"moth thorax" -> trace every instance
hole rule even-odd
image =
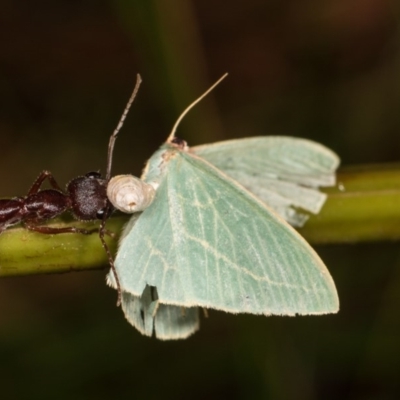
[[[107,189],[107,197],[115,208],[125,213],[133,213],[142,211],[150,205],[155,195],[155,190],[153,186],[144,182],[140,179],[131,175],[119,175],[114,177],[109,181]]]

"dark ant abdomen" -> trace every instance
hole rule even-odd
[[[9,199],[0,199],[0,233],[7,229],[8,227],[23,222],[42,222],[55,217],[66,211],[70,207],[71,201],[66,195],[57,190],[48,189],[30,195],[24,198],[20,197]]]
[[[0,199],[0,233],[6,229],[10,226],[14,225],[22,221],[23,217],[21,215],[21,210],[25,199],[16,197],[12,199]]]

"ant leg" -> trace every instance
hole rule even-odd
[[[104,229],[103,231],[104,235],[106,235],[112,238],[115,238],[116,236],[117,235],[113,232],[107,229]],[[99,232],[100,234],[100,230],[99,228]]]
[[[77,233],[87,235],[91,234],[95,232],[99,232],[99,228],[90,229],[90,230],[73,227],[55,228],[45,226],[30,224],[25,222],[24,225],[27,229],[33,231],[38,232],[44,234],[52,234],[73,233]]]
[[[45,170],[41,172],[41,173],[35,181],[29,191],[27,196],[29,196],[37,193],[39,190],[42,184],[46,178],[48,179],[50,183],[53,188],[60,191],[60,192],[64,192],[63,191],[60,187],[51,173],[50,171]]]
[[[113,257],[112,256],[108,246],[106,242],[105,241],[104,236],[105,234],[109,234],[110,230],[109,232],[105,227],[105,224],[108,217],[110,213],[110,209],[109,206],[103,216],[99,231],[99,236],[103,247],[107,255],[112,273],[113,273],[117,288],[118,297],[117,298],[117,306],[121,306],[122,293],[119,279],[116,270]]]
[[[121,289],[119,280],[116,271],[113,258],[110,251],[108,246],[104,239],[104,235],[106,234],[114,237],[114,233],[110,231],[105,228],[106,217],[102,221],[100,228],[95,228],[90,230],[73,227],[57,228],[48,227],[48,226],[35,225],[34,222],[29,223],[25,222],[24,226],[29,230],[44,234],[51,234],[74,233],[78,233],[87,235],[95,232],[99,232],[99,236],[103,247],[106,252],[109,262],[112,271],[114,275],[117,287],[118,295],[117,306],[121,305]],[[108,216],[108,213],[104,214]]]

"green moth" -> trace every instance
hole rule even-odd
[[[332,151],[312,141],[288,137],[260,137],[226,141],[192,148],[175,136],[176,127],[189,107],[178,121],[166,142],[148,161],[141,179],[128,175],[117,176],[111,179],[108,188],[108,196],[112,204],[122,211],[135,213],[124,229],[115,262],[121,293],[121,305],[127,320],[143,334],[165,340],[186,338],[199,328],[199,309],[214,309],[232,313],[248,313],[264,315],[316,315],[337,312],[339,307],[338,297],[334,283],[325,265],[313,249],[286,221],[298,227],[305,222],[306,216],[296,208],[318,213],[326,197],[316,188],[334,184],[339,159]],[[109,285],[116,287],[115,277],[111,272],[108,277]]]

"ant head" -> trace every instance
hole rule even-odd
[[[77,218],[81,220],[88,220],[103,219],[104,214],[107,210],[111,211],[112,207],[107,197],[107,180],[101,177],[100,172],[90,172],[85,175],[74,179],[67,185],[67,191],[72,203],[72,211]]]

